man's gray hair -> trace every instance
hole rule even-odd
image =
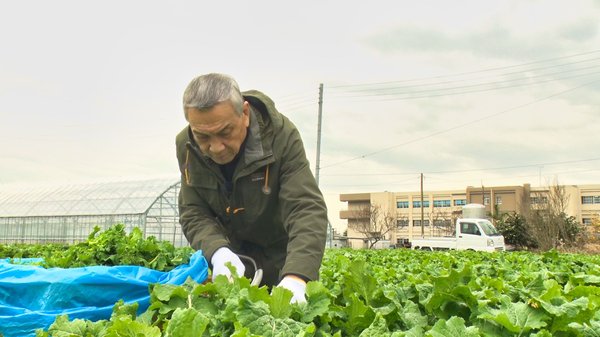
[[[205,111],[210,109],[219,103],[229,101],[240,116],[243,112],[243,103],[244,101],[237,82],[231,77],[225,74],[212,73],[195,77],[189,84],[184,92],[183,101],[184,112],[187,120],[187,108],[195,108],[201,111]]]

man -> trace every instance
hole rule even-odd
[[[201,249],[212,267],[213,278],[221,274],[231,277],[227,264],[231,263],[242,276],[246,269],[237,254],[251,256],[264,271],[262,285],[284,287],[293,292],[292,302],[304,302],[306,282],[317,279],[324,251],[327,226],[327,210],[321,193],[311,172],[299,132],[288,119],[277,111],[272,100],[258,90],[241,93],[235,80],[226,75],[213,73],[200,76],[192,80],[184,92],[183,103],[185,117],[189,124],[176,138],[177,153],[182,179],[179,199],[180,221],[184,234],[194,249]]]

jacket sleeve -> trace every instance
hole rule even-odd
[[[193,249],[198,250],[202,250],[203,254],[209,263],[212,256],[217,249],[221,247],[230,245],[229,241],[226,237],[224,228],[219,222],[211,210],[203,201],[197,193],[194,187],[188,185],[183,177],[179,196],[179,205],[180,223],[184,234]]]
[[[279,197],[284,225],[289,237],[286,260],[281,275],[294,274],[309,280],[317,280],[325,247],[327,231],[327,210],[322,194],[310,169],[301,138],[297,129],[292,125],[292,130],[288,138],[286,147],[282,155],[280,177],[280,190]],[[285,123],[291,123],[288,119],[284,119]]]
[[[189,183],[194,179],[189,171],[190,163],[192,155],[186,144],[188,140],[187,133],[185,129],[176,137],[177,156],[181,173],[181,183],[178,202],[179,214],[179,220],[184,234],[193,249],[198,250],[202,250],[203,254],[209,263],[214,252],[219,248],[223,246],[229,246],[229,241],[225,234],[225,230],[217,218],[213,211],[206,202],[198,193],[198,189]]]

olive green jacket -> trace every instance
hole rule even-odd
[[[244,149],[233,175],[233,190],[229,196],[225,188],[225,180],[217,164],[202,154],[195,143],[188,127],[181,131],[176,138],[177,155],[182,178],[179,200],[180,221],[184,234],[194,249],[201,249],[209,262],[216,249],[225,246],[230,247],[234,252],[252,256],[261,264],[267,276],[266,284],[272,285],[285,274],[294,274],[309,280],[317,280],[325,246],[327,227],[327,211],[323,197],[311,172],[299,132],[289,119],[277,111],[272,100],[257,90],[242,93],[251,106],[249,130]]]

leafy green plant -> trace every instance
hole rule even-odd
[[[57,244],[39,245],[0,245],[0,253],[3,257],[12,258],[24,258],[35,257],[42,258],[41,265],[48,268],[53,267],[68,268],[98,265],[110,266],[121,265],[129,265],[142,266],[162,271],[168,271],[181,264],[187,263],[193,251],[190,247],[175,248],[169,241],[159,241],[153,236],[144,238],[140,228],[134,227],[128,235],[123,224],[115,224],[103,232],[97,225],[89,235],[86,241],[72,245]]]
[[[405,250],[327,250],[321,272],[321,280],[307,284],[307,304],[290,304],[291,293],[285,289],[250,286],[248,279],[238,278],[231,283],[224,277],[218,277],[213,283],[203,284],[187,283],[181,286],[159,285],[151,287],[151,304],[147,311],[137,316],[133,308],[117,303],[111,319],[95,322],[71,320],[61,315],[47,331],[38,331],[39,337],[150,336],[313,336],[322,337],[363,336],[413,337],[492,336],[579,337],[598,336],[600,325],[600,256],[563,254],[554,250],[541,254],[526,252],[487,253],[458,251],[432,252]]]

